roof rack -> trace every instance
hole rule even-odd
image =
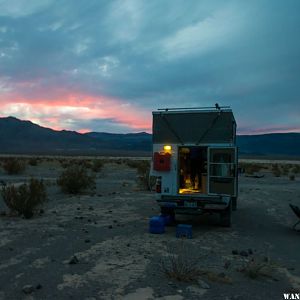
[[[219,106],[215,105],[217,106],[207,107],[194,107],[178,108],[161,108],[157,110],[160,111],[172,111],[189,110],[203,110],[218,109],[216,110],[225,109],[230,109],[230,106]]]

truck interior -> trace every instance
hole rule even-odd
[[[207,187],[207,147],[202,147],[193,146],[189,147],[180,147],[178,159],[179,159],[179,169],[178,167],[179,175],[179,185],[179,194],[186,194],[199,193],[203,194],[206,193]]]
[[[179,147],[178,164],[178,190],[179,194],[192,194],[196,193],[203,194],[221,194],[234,196],[236,193],[236,151],[234,147],[217,148],[193,146],[185,147]]]

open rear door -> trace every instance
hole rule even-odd
[[[219,194],[233,196],[233,197],[237,196],[237,152],[236,147],[208,147],[208,194]]]

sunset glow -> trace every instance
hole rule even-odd
[[[122,126],[133,132],[142,131],[150,132],[151,128],[151,114],[147,111],[133,107],[129,103],[125,103],[119,100],[102,97],[96,97],[80,94],[66,94],[57,99],[33,99],[15,98],[7,103],[0,102],[1,116],[14,116],[23,119],[30,120],[45,127],[49,127],[56,130],[60,130],[64,129],[75,130],[79,132],[88,132],[94,130],[93,128],[81,127],[78,125],[90,120],[112,120],[113,122]]]

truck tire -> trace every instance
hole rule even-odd
[[[221,226],[226,227],[231,227],[231,223],[232,209],[232,200],[231,200],[228,206],[224,211],[220,213],[220,222]]]
[[[231,198],[232,204],[232,211],[236,211],[237,209],[237,197],[233,197]]]

